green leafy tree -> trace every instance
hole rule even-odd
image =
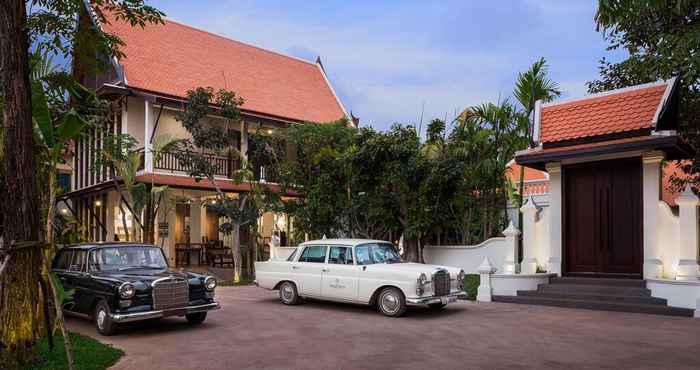
[[[609,44],[608,50],[623,49],[630,55],[620,62],[612,62],[605,58],[600,61],[600,79],[588,83],[589,92],[597,92],[675,77],[679,78],[677,91],[678,105],[678,118],[680,134],[696,149],[692,160],[679,163],[679,167],[685,175],[672,177],[674,188],[679,189],[690,183],[697,191],[700,186],[700,140],[700,52],[700,2],[683,0],[599,0],[595,21]]]
[[[278,201],[279,195],[255,180],[253,163],[238,149],[240,134],[234,127],[240,127],[240,106],[244,101],[233,93],[223,89],[216,92],[211,88],[201,87],[188,91],[188,102],[183,111],[177,114],[177,118],[193,137],[181,142],[176,153],[181,164],[188,169],[188,174],[197,179],[206,179],[216,190],[216,202],[205,206],[227,220],[219,225],[219,231],[233,236],[232,254],[234,262],[234,282],[240,281],[242,275],[241,228],[254,224],[268,205]],[[222,190],[216,177],[218,166],[209,159],[212,153],[239,159],[240,167],[231,172],[231,181],[238,184],[246,184],[249,190],[231,195]],[[257,143],[255,152],[274,156],[277,152],[268,146],[260,136],[253,135],[253,142]],[[211,123],[208,117],[213,115],[223,118],[223,125]]]
[[[323,124],[309,123],[296,124],[278,131],[274,138],[278,144],[289,148],[292,158],[272,164],[277,168],[280,183],[285,191],[294,192],[297,196],[284,202],[282,210],[293,217],[295,228],[295,239],[302,240],[307,236],[311,238],[319,238],[327,236],[349,235],[349,228],[348,224],[353,221],[348,218],[347,210],[352,207],[357,207],[359,203],[353,203],[353,189],[350,180],[350,166],[346,158],[348,152],[353,150],[356,130],[348,127],[346,120]]]
[[[500,217],[505,217],[508,205],[507,191],[511,186],[505,172],[507,164],[511,161],[517,150],[524,149],[527,145],[527,136],[528,122],[527,117],[506,99],[498,104],[489,103],[467,109],[460,118],[463,122],[487,129],[488,135],[487,157],[483,159],[482,168],[484,172],[483,176],[487,179],[486,187],[487,191],[480,192],[480,200],[486,203],[484,209],[485,214],[482,218],[482,237],[486,238],[494,235],[502,230],[505,219]],[[497,207],[499,203],[503,207]]]
[[[421,154],[421,143],[415,127],[396,124],[387,132],[377,132],[367,128],[362,129],[357,139],[356,150],[351,160],[353,175],[357,177],[356,181],[360,187],[373,192],[385,192],[392,204],[393,217],[387,220],[393,223],[398,223],[399,233],[403,235],[404,257],[409,261],[420,261],[421,257],[419,240],[424,236],[426,223],[424,218],[425,214],[422,210],[421,192],[420,187],[427,170],[427,163]]]

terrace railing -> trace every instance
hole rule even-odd
[[[240,160],[237,158],[212,154],[205,154],[204,158],[214,166],[216,176],[231,178],[235,172],[241,168]],[[189,172],[190,168],[187,164],[183,164],[179,159],[179,157],[183,151],[174,151],[172,152],[163,154],[160,159],[153,164],[153,167],[156,172],[182,173],[183,174]],[[263,166],[258,164],[253,164],[253,172],[255,181],[268,182],[277,182],[278,178],[277,173],[270,167]],[[145,169],[145,156],[142,156],[139,170]],[[138,150],[143,153],[143,149]]]

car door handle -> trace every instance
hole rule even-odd
[[[300,266],[292,266],[292,269],[296,269],[295,270],[300,268],[298,267]]]
[[[322,272],[328,272],[331,271],[327,268],[322,268]]]

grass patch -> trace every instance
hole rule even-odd
[[[477,274],[467,274],[464,279],[464,289],[467,294],[467,298],[466,299],[474,301],[476,299],[478,287],[480,283],[480,276]]]
[[[250,278],[241,278],[241,280],[237,283],[232,280],[225,280],[217,281],[217,286],[221,287],[230,286],[241,286],[252,285],[254,281],[254,279]]]
[[[105,369],[116,363],[123,355],[123,351],[106,344],[104,344],[90,337],[84,336],[74,333],[69,333],[71,341],[76,369],[83,370],[92,370]],[[64,349],[62,336],[59,334],[53,337],[55,346],[53,351],[49,350],[48,342],[45,337],[37,343],[37,350],[43,362],[38,363],[23,367],[21,369],[30,370],[59,370],[68,369],[66,357]]]

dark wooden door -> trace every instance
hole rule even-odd
[[[596,276],[610,276],[640,278],[642,267],[642,187],[641,160],[637,158],[630,159],[603,161],[564,167],[564,195],[563,193],[565,270],[568,275]]]

